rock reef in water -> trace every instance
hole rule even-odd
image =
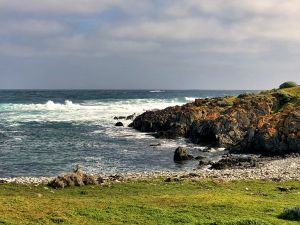
[[[300,86],[277,90],[265,91],[258,93],[246,93],[239,96],[218,97],[209,99],[197,99],[193,102],[181,106],[169,107],[162,110],[148,111],[136,117],[131,126],[143,132],[155,132],[155,136],[159,138],[173,138],[184,137],[188,138],[194,143],[217,147],[224,147],[234,152],[243,153],[254,152],[269,155],[284,154],[292,152],[300,152]]]

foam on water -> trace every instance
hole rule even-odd
[[[153,93],[162,93],[166,91],[161,90],[153,90],[148,92]]]
[[[140,114],[148,110],[161,109],[190,102],[197,98],[209,96],[221,96],[224,92],[204,91],[167,91],[155,90],[151,91],[121,90],[117,91],[111,90],[72,90],[68,91],[0,91],[0,177],[11,176],[39,176],[56,175],[64,171],[69,171],[74,165],[79,164],[88,172],[135,172],[165,170],[180,170],[184,168],[195,168],[198,161],[190,161],[183,165],[179,165],[173,162],[174,149],[179,146],[187,147],[196,156],[200,154],[214,160],[219,157],[222,151],[208,152],[202,151],[184,139],[174,140],[159,140],[146,133],[139,132],[127,126],[132,120],[122,120],[124,127],[116,127],[114,117],[132,115],[133,113]],[[232,92],[226,92],[227,96]]]
[[[194,102],[196,98],[197,100],[197,97],[185,97],[185,100],[188,102]],[[198,96],[198,98],[199,98],[199,97]]]
[[[114,116],[127,116],[134,113],[139,114],[152,109],[161,109],[183,103],[178,101],[178,99],[171,99],[167,100],[159,99],[129,99],[125,100],[98,101],[89,100],[78,103],[74,103],[69,100],[65,100],[64,103],[59,103],[49,100],[44,104],[6,104],[2,106],[2,110],[6,115],[6,120],[11,122],[16,121],[37,121],[81,121],[100,122],[98,121],[111,123]]]

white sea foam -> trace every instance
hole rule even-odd
[[[166,91],[161,90],[152,90],[148,92],[153,93],[162,93]]]
[[[187,102],[191,102],[196,101],[194,100],[200,97],[185,97],[185,99]]]
[[[77,122],[88,121],[99,125],[112,124],[114,116],[127,116],[134,113],[139,114],[151,109],[162,109],[171,106],[183,104],[184,102],[177,99],[129,99],[123,100],[112,100],[98,101],[92,100],[75,103],[66,99],[64,103],[60,103],[49,100],[43,104],[7,104],[1,109],[5,114],[6,120],[11,122],[12,125],[14,122],[39,121],[79,121]],[[130,121],[124,121],[127,125]]]

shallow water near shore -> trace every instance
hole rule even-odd
[[[208,91],[192,90],[188,91],[152,90],[135,91],[131,90],[86,90],[42,91],[2,90],[0,96],[0,177],[29,176],[51,176],[72,169],[76,164],[80,164],[85,171],[92,173],[107,172],[111,173],[118,172],[171,171],[188,170],[197,167],[197,161],[192,161],[182,164],[173,163],[173,152],[177,146],[186,146],[194,156],[202,155],[213,160],[218,159],[223,152],[218,151],[207,153],[199,152],[199,146],[195,146],[184,139],[174,140],[158,140],[147,134],[138,132],[126,126],[132,121],[124,120],[125,127],[115,127],[116,120],[112,118],[116,116],[127,116],[134,113],[139,114],[147,110],[160,109],[170,106],[179,105],[192,101],[196,98],[201,98],[230,95],[237,95],[245,91]],[[149,146],[159,144],[161,146],[153,147]]]

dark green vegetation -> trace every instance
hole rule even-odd
[[[300,221],[300,205],[292,208],[289,208],[285,209],[283,213],[280,216],[280,218],[287,219],[287,220],[291,220]]]
[[[281,219],[280,215],[284,209],[294,207],[299,204],[300,194],[300,181],[292,181],[283,183],[254,181],[223,182],[219,181],[188,181],[167,183],[161,180],[151,180],[153,181],[141,182],[115,183],[110,185],[74,187],[62,189],[53,189],[43,186],[5,184],[0,186],[0,224],[123,224],[224,224],[229,225],[288,224],[299,224],[298,221],[287,220]]]
[[[298,86],[297,85],[297,83],[292,81],[286,81],[288,82],[284,82],[284,83],[280,85],[280,89],[289,88]]]

